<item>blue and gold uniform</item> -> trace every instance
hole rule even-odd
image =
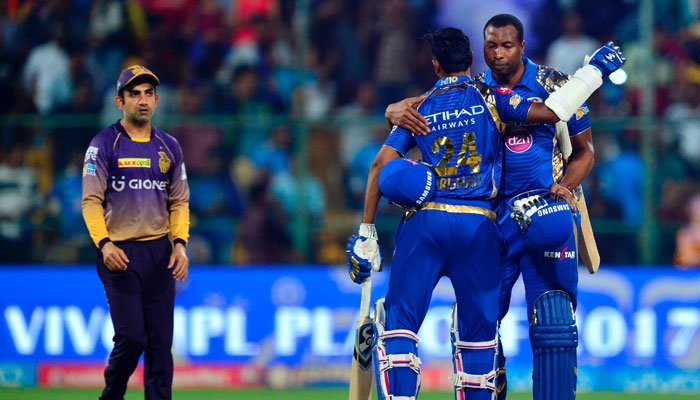
[[[575,392],[577,331],[573,314],[576,306],[578,274],[577,265],[576,229],[580,221],[566,202],[549,199],[550,186],[561,180],[566,171],[566,165],[556,138],[554,125],[508,122],[504,141],[502,186],[499,194],[498,220],[504,236],[506,250],[502,260],[502,280],[499,321],[507,314],[512,289],[521,272],[523,276],[535,365],[533,377],[535,381],[535,398],[568,398]],[[568,76],[548,67],[538,65],[523,57],[525,69],[521,80],[512,88],[513,92],[528,100],[543,101],[568,80]],[[585,103],[567,123],[569,136],[576,136],[590,128],[588,108]],[[554,309],[566,311],[556,316],[557,322],[549,321],[536,313],[547,303]],[[475,79],[489,85],[498,85],[489,69],[488,70]],[[547,333],[553,329],[558,331],[557,345],[561,350],[553,351]],[[545,371],[560,370],[558,378],[547,377]],[[556,390],[566,391],[565,395],[556,395]],[[502,367],[505,361],[502,357],[499,361]],[[540,391],[548,391],[545,397]]]
[[[397,232],[395,252],[384,306],[386,312],[385,325],[378,327],[378,358],[384,367],[380,368],[378,379],[379,394],[410,397],[415,395],[419,361],[416,356],[418,331],[426,314],[433,290],[439,279],[444,276],[450,277],[458,302],[458,332],[453,333],[455,346],[462,349],[455,366],[455,386],[472,399],[489,399],[494,388],[494,359],[500,278],[499,268],[502,239],[491,204],[497,195],[500,178],[499,155],[505,125],[501,119],[525,121],[531,103],[516,93],[496,90],[465,76],[441,78],[417,109],[430,123],[431,133],[425,136],[414,135],[402,127],[394,127],[384,144],[404,156],[414,146],[418,146],[424,161],[433,167],[437,176],[437,188],[434,198],[401,222]],[[412,368],[391,368],[405,361]]]

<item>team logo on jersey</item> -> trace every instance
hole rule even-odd
[[[85,156],[84,161],[95,160],[99,151],[99,148],[94,146],[89,146],[86,152]]]
[[[576,110],[576,119],[579,120],[589,113],[589,109],[587,106],[583,106]]]
[[[151,158],[118,158],[118,168],[151,168]]]
[[[522,99],[518,94],[514,94],[510,97],[509,102],[509,103],[513,108],[514,110],[519,105],[522,100]]]
[[[84,177],[87,175],[97,176],[96,175],[96,166],[97,165],[88,163],[84,165],[83,174],[82,176]]]
[[[512,152],[517,153],[522,153],[530,149],[532,145],[533,141],[532,134],[531,136],[530,132],[524,129],[509,129],[506,135],[505,142],[507,149]]]
[[[165,152],[161,151],[158,152],[158,153],[160,157],[159,162],[159,167],[161,172],[163,173],[167,173],[171,165],[171,161],[167,156]]]

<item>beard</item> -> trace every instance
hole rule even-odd
[[[137,112],[133,112],[135,113],[129,113],[127,114],[127,118],[131,124],[138,126],[142,126],[145,125],[149,123],[151,119],[152,113],[148,112],[150,113],[147,115],[142,115]]]

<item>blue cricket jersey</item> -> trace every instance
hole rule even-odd
[[[520,122],[503,117],[503,121],[507,121],[507,126],[504,143],[505,147],[503,159],[505,174],[499,197],[508,198],[530,190],[542,189],[549,190],[552,184],[561,180],[565,172],[565,164],[555,136],[555,125],[549,124]],[[542,102],[554,91],[569,80],[569,76],[552,68],[536,64],[524,56],[525,70],[521,80],[511,89],[526,100]],[[576,136],[590,127],[590,122],[588,106],[584,103],[567,123],[570,136]],[[490,69],[474,78],[478,81],[490,86],[500,86],[494,78]]]
[[[419,106],[418,111],[429,121],[431,132],[427,135],[415,135],[403,128],[394,126],[384,144],[404,155],[415,146],[419,148],[424,162],[432,165],[438,175],[435,199],[439,201],[460,200],[491,200],[497,195],[500,178],[500,156],[501,134],[506,129],[502,120],[525,122],[531,103],[518,94],[507,90],[496,89],[466,76],[441,78],[432,89],[426,93],[427,97]]]

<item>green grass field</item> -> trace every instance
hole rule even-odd
[[[290,389],[288,390],[176,390],[173,395],[174,400],[282,400],[293,399],[316,400],[347,400],[347,391],[343,389]],[[95,400],[99,395],[100,391],[96,389],[54,389],[32,388],[0,388],[0,400]],[[616,393],[597,392],[593,393],[581,393],[577,396],[578,400],[668,400],[698,399],[698,395],[663,394],[624,394]],[[447,400],[453,398],[451,392],[427,392],[421,392],[420,400]],[[125,397],[125,400],[143,400],[143,390],[130,390]],[[509,393],[508,400],[528,400],[532,398],[529,393]]]

